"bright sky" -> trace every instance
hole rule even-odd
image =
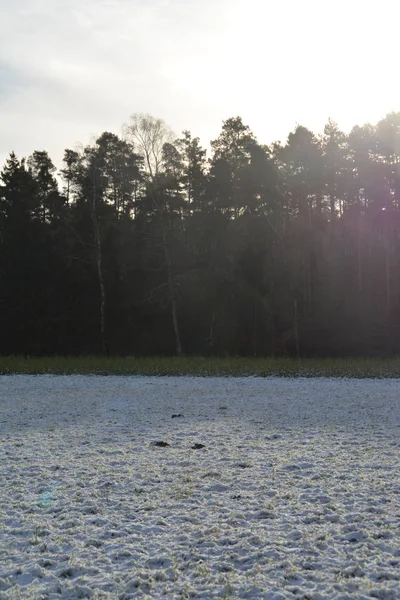
[[[376,122],[388,112],[400,109],[400,79],[398,75],[398,27],[400,15],[400,0],[143,0],[0,0],[0,165],[12,149],[21,157],[45,148],[59,167],[64,148],[89,143],[105,130],[121,133],[121,126],[133,112],[145,112],[164,119],[178,135],[185,128],[200,137],[204,145],[219,135],[222,120],[239,114],[263,143],[284,140],[298,122],[319,133],[330,116],[345,130],[367,121]]]

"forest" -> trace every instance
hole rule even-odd
[[[106,131],[88,147],[65,150],[63,163],[58,170],[45,150],[38,150],[26,159],[11,153],[0,174],[0,355],[227,356],[291,356],[295,357],[400,356],[400,113],[391,113],[375,125],[356,126],[346,134],[330,119],[320,135],[298,125],[285,142],[263,145],[239,116],[226,120],[208,152],[188,130],[177,139],[162,120],[143,114],[134,114],[124,127],[121,136]]]

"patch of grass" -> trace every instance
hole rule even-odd
[[[255,376],[266,377],[270,376],[287,377],[315,377],[400,378],[400,358],[375,359],[371,358],[309,359],[269,358],[234,358],[172,357],[168,358],[100,357],[55,357],[25,358],[17,356],[13,357],[0,357],[0,375],[18,374],[43,375],[81,375],[123,376],[201,376],[240,377]]]

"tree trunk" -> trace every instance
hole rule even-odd
[[[357,276],[358,290],[360,306],[361,315],[363,318],[364,312],[364,286],[362,264],[362,251],[361,232],[360,223],[358,227],[357,252]]]
[[[296,357],[300,359],[300,342],[299,329],[298,308],[298,302],[297,298],[295,298],[293,308],[294,308],[293,319],[293,327],[295,340],[296,352]]]
[[[96,265],[100,291],[100,330],[102,350],[104,355],[109,356],[109,349],[106,337],[106,296],[104,278],[102,264],[102,249],[96,209],[96,174],[94,169],[93,171],[93,186],[92,209],[92,218],[95,243]]]
[[[391,274],[390,247],[390,243],[388,233],[386,233],[385,240],[385,281],[386,303],[386,309],[388,321],[389,322],[391,311],[391,280],[390,276]]]
[[[167,268],[167,272],[169,295],[171,304],[172,318],[174,331],[177,357],[183,355],[180,333],[177,309],[176,295],[174,285],[174,280],[170,250],[166,232],[162,213],[161,212],[160,220],[165,259]]]
[[[331,193],[330,196],[330,217],[332,222],[334,220],[336,216],[335,211],[335,206],[336,202],[335,201],[335,197],[333,193]]]
[[[256,300],[254,300],[253,307],[253,356],[257,356],[258,350],[258,317],[257,304]]]
[[[214,350],[215,342],[215,313],[213,310],[210,329],[210,333],[208,337],[208,342],[211,355],[212,354]]]

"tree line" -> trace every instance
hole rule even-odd
[[[356,126],[346,135],[331,119],[320,136],[298,125],[283,144],[262,145],[240,117],[225,120],[220,134],[211,144],[210,158],[196,137],[186,130],[177,140],[163,121],[147,115],[133,114],[121,137],[105,131],[93,144],[79,150],[66,149],[59,173],[46,151],[36,151],[26,160],[11,153],[0,175],[0,354],[53,355],[111,354],[116,355],[199,355],[380,356],[400,354],[400,113],[390,113],[376,125]]]

